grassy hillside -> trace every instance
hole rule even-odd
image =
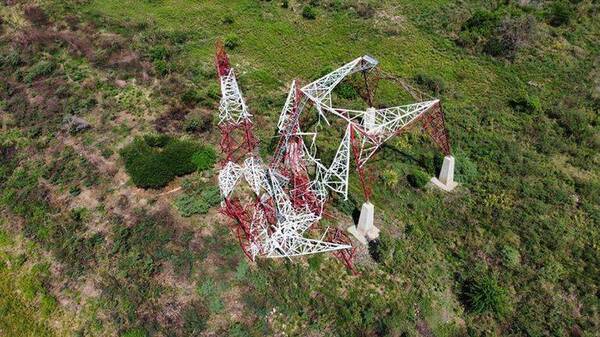
[[[83,336],[595,336],[600,329],[600,169],[600,5],[595,1],[384,1],[350,0],[291,1],[43,0],[6,2],[0,6],[0,155],[0,336],[74,335]],[[219,137],[214,118],[220,94],[213,67],[214,40],[223,39],[256,122],[265,156],[290,82],[295,78],[306,82],[365,53],[378,58],[384,71],[397,75],[443,102],[461,187],[451,194],[420,186],[411,177],[436,175],[442,158],[429,139],[416,129],[387,143],[368,167],[382,240],[360,251],[356,275],[349,274],[339,262],[327,255],[289,261],[247,261],[217,207],[214,153]],[[362,197],[356,176],[351,177],[351,201],[333,203],[328,225],[345,229]],[[389,84],[378,91],[381,104],[410,101]],[[336,134],[328,133],[322,152],[334,151]],[[360,104],[356,98],[338,93],[335,98],[346,105]]]

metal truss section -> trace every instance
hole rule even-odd
[[[243,174],[245,179],[248,183],[256,195],[260,195],[261,189],[264,188],[268,188],[267,174],[264,165],[260,159],[256,156],[252,156],[247,158],[244,162]]]
[[[344,137],[339,146],[332,163],[328,170],[327,170],[323,179],[324,184],[333,191],[343,196],[346,201],[347,199],[349,170],[350,162],[350,151],[351,147],[350,140],[350,134],[352,129],[350,125],[347,126]]]
[[[238,124],[245,120],[249,120],[251,116],[247,108],[236,80],[235,74],[233,69],[230,69],[228,74],[220,77],[221,90],[222,94],[219,107],[219,124],[227,122]]]
[[[294,80],[291,85],[288,94],[287,98],[279,118],[277,126],[280,133],[284,130],[288,120],[291,118],[295,108],[295,103],[297,95],[296,81]]]
[[[372,136],[384,138],[384,141],[397,134],[398,131],[408,125],[422,114],[439,103],[439,100],[434,100],[394,107],[381,109],[376,109],[370,108],[365,111],[342,109],[332,109],[337,115],[345,120],[349,123],[353,123],[362,133]]]
[[[365,55],[354,60],[326,75],[305,86],[301,89],[304,94],[317,103],[323,103],[328,102],[327,106],[331,106],[331,91],[346,77],[360,71],[367,71],[377,66],[378,61],[371,56]]]
[[[220,170],[218,178],[220,191],[223,198],[227,198],[231,193],[234,189],[239,179],[242,175],[244,171],[242,167],[235,163],[230,161]]]
[[[352,246],[347,244],[340,244],[318,240],[305,238],[297,235],[293,235],[291,236],[282,236],[273,242],[270,251],[267,256],[271,258],[290,257],[306,255],[352,249]]]

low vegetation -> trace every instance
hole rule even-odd
[[[201,147],[198,143],[192,141],[175,139],[165,135],[147,135],[142,138],[137,138],[130,144],[121,150],[120,153],[124,161],[125,167],[133,182],[136,186],[144,188],[162,188],[176,177],[188,174],[198,170],[205,170],[211,167],[215,160],[214,150]]]
[[[596,336],[599,329],[600,256],[598,249],[600,215],[599,130],[600,89],[598,4],[593,1],[530,1],[480,2],[361,0],[279,1],[45,1],[5,1],[0,7],[0,180],[0,336],[312,336]],[[304,83],[361,54],[373,55],[386,73],[399,75],[406,83],[442,100],[456,164],[457,192],[448,194],[427,187],[428,180],[440,170],[442,155],[418,128],[389,141],[366,167],[381,238],[360,251],[356,276],[329,255],[293,260],[247,260],[229,226],[216,211],[220,202],[216,170],[219,131],[216,127],[219,92],[213,60],[215,37],[220,37],[226,44],[255,123],[265,160],[289,82],[296,77]],[[357,175],[351,174],[348,200],[333,199],[325,224],[343,229],[356,219],[363,199]],[[332,98],[349,107],[364,107],[361,77],[342,82]],[[382,80],[377,88],[375,105],[384,106],[413,100],[407,95],[398,95],[398,83]],[[322,158],[332,157],[340,137],[336,125],[323,129]],[[84,119],[91,127],[70,133],[65,121],[69,115]]]

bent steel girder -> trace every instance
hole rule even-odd
[[[366,55],[354,60],[326,75],[310,83],[302,88],[301,91],[317,104],[329,103],[328,106],[331,106],[331,91],[346,77],[360,71],[367,71],[377,66],[378,61],[370,56]]]
[[[341,142],[330,166],[327,170],[323,178],[323,183],[333,191],[343,196],[345,200],[347,200],[348,184],[350,161],[350,152],[351,148],[350,139],[351,126],[348,124],[344,137]]]
[[[273,244],[267,256],[271,258],[290,257],[315,254],[318,253],[330,252],[342,250],[351,249],[352,245],[334,243],[321,240],[311,239],[296,235],[291,235],[289,236],[282,236],[273,242]]]
[[[328,116],[335,116],[342,119],[352,127],[351,131],[346,133],[351,135],[350,141],[354,154],[354,158],[366,198],[369,199],[370,189],[364,178],[364,165],[377,151],[382,144],[394,136],[403,132],[416,121],[425,117],[424,127],[434,141],[445,154],[449,154],[450,150],[448,133],[445,128],[444,119],[439,100],[435,99],[406,105],[380,109],[370,107],[366,110],[356,110],[333,107],[331,92],[346,77],[358,72],[363,71],[365,83],[368,87],[366,73],[372,70],[377,65],[377,61],[369,56],[363,56],[352,61],[303,87],[301,90],[317,109],[320,116],[329,124]],[[344,173],[345,169],[338,159],[342,149],[347,153],[345,145],[347,140],[345,135],[330,168],[323,169],[326,186],[347,198],[347,177],[345,181],[339,173]],[[322,164],[309,150],[305,152],[312,154],[306,157],[320,169]],[[371,91],[367,87],[369,104],[371,105]],[[332,176],[338,178],[333,181],[329,180]],[[406,90],[407,85],[401,82]],[[414,96],[412,90],[408,90]]]

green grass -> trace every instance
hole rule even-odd
[[[585,187],[598,179],[597,172],[580,160],[596,145],[587,145],[568,135],[569,129],[585,128],[575,117],[553,117],[547,112],[555,106],[570,105],[561,98],[576,94],[578,109],[593,109],[593,102],[585,100],[587,88],[575,78],[585,78],[592,66],[588,59],[571,57],[559,48],[550,34],[519,53],[513,63],[458,46],[452,39],[461,25],[458,13],[473,13],[478,9],[490,11],[484,4],[460,5],[442,1],[402,2],[394,9],[384,1],[376,9],[400,15],[400,20],[378,29],[373,20],[360,19],[347,10],[330,11],[320,7],[314,20],[302,19],[301,10],[291,11],[271,2],[243,1],[215,2],[172,1],[168,2],[143,2],[95,1],[85,7],[90,14],[110,17],[109,27],[124,21],[147,23],[151,29],[167,32],[185,31],[190,37],[172,61],[182,67],[211,67],[215,40],[235,34],[236,46],[229,51],[250,108],[262,125],[257,131],[263,140],[271,136],[275,117],[285,96],[285,86],[295,77],[307,82],[327,70],[366,53],[377,57],[385,71],[414,80],[422,89],[441,96],[457,162],[456,179],[462,183],[461,192],[451,196],[409,187],[409,181],[420,187],[417,179],[394,179],[394,183],[385,185],[379,172],[395,171],[400,176],[416,177],[415,170],[434,176],[439,168],[434,149],[424,137],[410,135],[401,137],[368,165],[374,188],[374,203],[383,218],[382,231],[394,234],[384,248],[380,268],[404,281],[378,281],[386,294],[364,299],[359,291],[367,292],[373,272],[352,282],[351,297],[342,297],[321,283],[309,284],[304,280],[316,278],[340,288],[346,281],[326,272],[261,267],[270,280],[285,280],[271,285],[284,295],[274,297],[271,287],[259,292],[269,304],[284,310],[289,325],[310,321],[309,317],[326,317],[320,322],[309,322],[310,329],[340,331],[350,334],[373,333],[378,326],[389,332],[414,332],[411,301],[421,308],[425,320],[438,334],[449,335],[457,327],[451,322],[440,322],[440,311],[449,312],[465,321],[468,329],[500,329],[508,323],[514,333],[569,330],[566,320],[546,320],[544,312],[565,319],[570,316],[563,299],[575,287],[580,301],[591,311],[599,305],[591,296],[595,291],[596,272],[588,273],[583,282],[575,266],[590,268],[597,257],[579,231],[598,236],[591,223],[598,209],[574,181],[581,181],[555,166],[552,157],[567,152],[572,165],[585,172]],[[492,321],[485,320],[478,310],[460,312],[469,302],[461,302],[455,290],[463,285],[451,275],[467,272],[484,256],[489,270],[499,273],[499,283],[513,290],[515,312]],[[556,278],[549,293],[530,296],[541,285],[535,280],[540,266],[547,264],[551,254],[554,265],[571,266],[560,282]],[[576,32],[556,31],[590,52],[599,50],[589,42],[590,33],[575,27]],[[589,330],[596,322],[590,315],[576,321]],[[513,6],[500,9],[500,16],[513,12],[521,15],[525,11]],[[582,207],[571,203],[568,195],[582,193]],[[361,194],[356,179],[352,177],[351,194],[359,199]],[[598,33],[598,25],[585,17],[581,24]],[[383,100],[392,100],[395,90],[382,88]],[[214,80],[209,78],[195,78],[199,87]],[[574,215],[580,219],[577,228],[567,225]],[[400,26],[399,34],[385,34],[392,26]],[[340,97],[352,99],[350,90],[342,90]],[[317,300],[310,297],[314,292],[327,294]],[[582,263],[573,256],[587,256]],[[363,312],[365,316],[353,317],[355,312]],[[131,36],[145,36],[144,30]],[[583,120],[596,125],[592,117]],[[392,313],[381,315],[391,307]]]
[[[407,336],[510,335],[519,336],[574,335],[591,336],[598,330],[599,238],[598,110],[600,93],[596,89],[599,22],[592,17],[598,6],[589,1],[523,6],[482,2],[418,1],[360,1],[373,7],[361,9],[353,0],[311,2],[317,16],[309,21],[301,15],[306,2],[289,2],[287,9],[277,1],[131,1],[101,0],[78,3],[67,0],[46,3],[55,19],[75,13],[105,33],[120,33],[126,45],[141,56],[153,81],[142,81],[139,70],[105,66],[99,60],[119,43],[94,44],[97,59],[86,61],[80,57],[65,57],[67,45],[20,54],[1,48],[0,70],[9,80],[1,94],[1,106],[15,116],[16,126],[0,136],[3,151],[19,148],[17,159],[0,159],[1,210],[22,218],[25,236],[53,253],[68,271],[68,280],[99,270],[99,311],[96,335],[159,334],[272,335],[320,335]],[[439,170],[440,157],[430,140],[417,131],[393,139],[367,166],[382,239],[371,250],[376,262],[358,266],[360,276],[351,276],[334,260],[324,255],[296,262],[262,261],[247,265],[231,231],[212,217],[194,216],[177,223],[165,213],[149,211],[165,205],[152,200],[132,218],[113,213],[110,201],[102,214],[91,209],[88,218],[73,219],[49,204],[42,177],[65,193],[82,191],[79,185],[100,186],[101,198],[110,198],[114,187],[96,176],[87,163],[68,151],[51,153],[53,128],[43,128],[45,107],[30,107],[31,97],[43,96],[35,82],[67,75],[67,83],[56,82],[56,97],[69,97],[59,110],[88,114],[96,124],[85,136],[85,147],[99,139],[115,150],[129,134],[148,133],[158,115],[168,111],[191,112],[166,128],[171,135],[135,141],[124,161],[133,181],[162,187],[175,176],[199,169],[207,171],[191,176],[201,182],[182,181],[183,193],[171,203],[184,215],[204,213],[218,202],[212,166],[216,158],[211,151],[194,154],[187,145],[176,146],[171,157],[162,153],[186,130],[199,144],[216,146],[218,131],[210,128],[211,117],[184,122],[216,110],[218,89],[213,68],[214,41],[224,39],[263,144],[261,151],[266,153],[289,82],[296,77],[306,83],[328,70],[366,53],[380,60],[382,70],[401,76],[428,93],[441,97],[456,159],[456,179],[462,184],[455,194],[447,194],[420,187]],[[5,288],[14,318],[30,315],[29,300],[40,305],[42,314],[52,315],[61,306],[45,295],[38,279],[18,277],[24,289]],[[537,34],[511,57],[498,53],[496,37],[503,18],[520,19],[534,17]],[[356,176],[351,176],[350,201],[335,201],[335,207],[350,217],[363,200]],[[395,85],[382,83],[377,93],[381,103],[407,103],[411,97],[399,93]],[[350,79],[333,94],[342,103],[358,107],[356,79]],[[340,133],[331,127],[322,131],[324,157],[331,156]],[[106,240],[96,240],[86,230],[87,221],[107,221]],[[182,321],[175,324],[163,314],[176,306]],[[10,30],[16,28],[6,6],[0,12]],[[28,96],[20,98],[12,83],[27,84]],[[22,239],[6,240],[0,235],[0,247],[15,247]],[[129,79],[126,88],[113,86],[114,77]],[[15,265],[27,265],[28,253],[13,258]],[[170,301],[179,295],[186,299],[180,308]],[[40,161],[36,154],[45,155],[48,167],[31,163]],[[172,283],[164,282],[172,267],[175,274]],[[345,227],[348,220],[326,222]],[[20,320],[10,329],[26,329]],[[97,110],[102,112],[102,121],[95,120]],[[239,298],[230,299],[233,286]],[[81,334],[95,330],[81,327]]]
[[[40,275],[34,271],[20,271],[16,268],[7,266],[6,263],[9,256],[0,252],[0,331],[2,335],[7,337],[18,336],[29,337],[46,336],[50,337],[56,335],[54,330],[49,325],[49,321],[40,315],[40,306],[41,304],[42,314],[47,315],[53,311],[56,305],[47,295],[42,294],[38,301],[38,292],[45,292],[40,284]],[[29,281],[20,284],[14,281],[19,275]]]

